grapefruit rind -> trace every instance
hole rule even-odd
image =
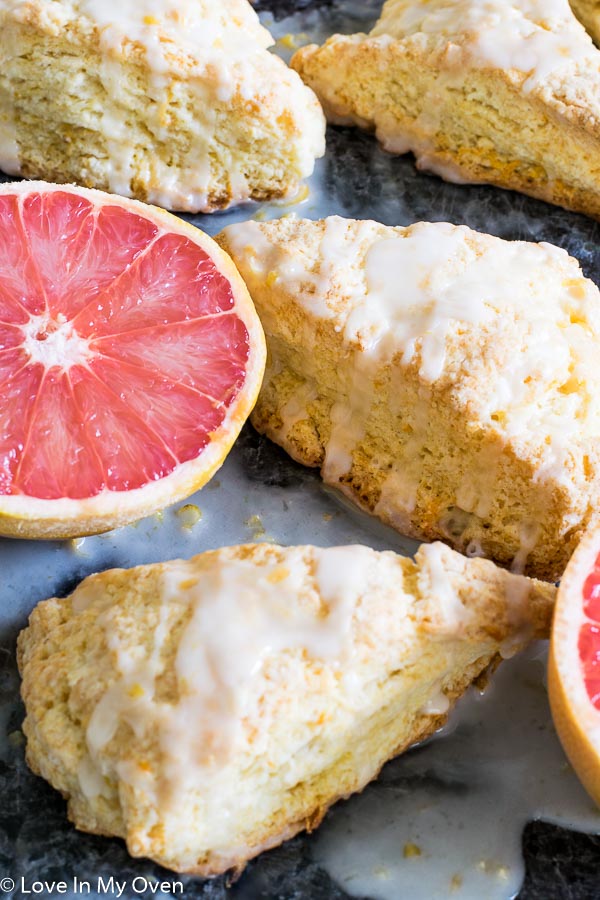
[[[600,549],[600,530],[592,530],[582,541],[568,565],[558,592],[551,637],[548,674],[548,686],[550,705],[554,724],[565,753],[583,785],[595,802],[600,806],[600,712],[594,707],[586,689],[578,648],[580,630],[588,620],[584,613],[583,586],[589,574],[593,571]]]
[[[38,182],[13,182],[0,186],[0,194],[24,195],[37,192],[44,194],[55,191],[76,194],[99,206],[117,206],[136,215],[149,219],[167,232],[184,236],[202,249],[213,261],[222,275],[229,281],[235,302],[234,311],[247,330],[249,351],[244,382],[219,427],[209,435],[209,443],[197,458],[180,463],[170,474],[137,488],[120,491],[104,489],[94,496],[75,500],[67,498],[46,500],[21,494],[0,495],[0,534],[9,537],[41,539],[64,539],[99,533],[130,523],[189,496],[206,484],[221,466],[254,406],[261,386],[266,360],[266,345],[263,331],[246,286],[229,256],[207,234],[162,209],[131,199],[110,195],[97,190]]]

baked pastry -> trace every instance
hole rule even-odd
[[[555,588],[506,573],[483,560],[468,560],[440,544],[421,547],[415,561],[358,546],[322,550],[310,547],[284,548],[262,544],[211,551],[193,559],[107,572],[87,578],[70,597],[40,603],[19,639],[19,658],[27,716],[24,724],[29,764],[68,798],[70,816],[80,830],[124,837],[133,856],[147,856],[174,870],[208,875],[243,866],[248,859],[305,828],[315,828],[333,801],[365,787],[387,759],[441,726],[451,705],[473,680],[534,637],[548,635]]]
[[[379,20],[369,35],[332,36],[322,47],[311,45],[298,50],[291,63],[316,91],[331,121],[374,129],[384,148],[394,153],[413,152],[419,168],[459,183],[487,183],[516,190],[596,217],[600,216],[600,54],[564,0],[387,0]]]
[[[252,198],[261,200],[292,194],[324,151],[324,118],[316,97],[285,64],[266,49],[274,42],[246,0],[153,0],[109,2],[98,0],[0,0],[0,167],[9,174],[94,187],[137,198],[174,210],[208,212]]]
[[[560,576],[592,513],[600,511],[600,365],[600,295],[567,252],[550,245],[507,241],[443,223],[422,223],[406,228],[332,217],[319,223],[290,218],[267,223],[248,222],[225,229],[217,240],[230,253],[248,287],[267,335],[267,372],[252,418],[255,427],[285,448],[297,461],[320,468],[324,480],[404,534],[427,540],[443,539],[462,552],[480,554],[550,581]]]
[[[597,45],[600,41],[600,2],[597,0],[569,0],[571,8],[579,20],[584,26],[590,34]]]

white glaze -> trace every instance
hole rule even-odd
[[[458,326],[474,335],[468,339],[477,346],[478,335],[511,327],[510,338],[499,338],[499,353],[507,353],[507,340],[527,340],[527,353],[521,348],[508,361],[493,352],[487,369],[485,390],[468,396],[479,421],[497,432],[499,445],[483,451],[482,467],[487,468],[507,437],[519,442],[534,434],[547,434],[550,439],[540,461],[539,479],[565,479],[564,457],[572,435],[595,434],[600,426],[600,409],[597,391],[547,389],[559,379],[583,385],[594,371],[595,342],[589,338],[600,334],[597,287],[583,277],[579,266],[563,251],[550,245],[502,241],[442,223],[421,223],[384,240],[372,232],[370,241],[365,241],[366,222],[352,240],[338,218],[320,243],[317,266],[311,255],[301,256],[271,242],[256,222],[230,227],[227,232],[235,253],[251,258],[256,273],[275,272],[277,284],[314,317],[332,322],[354,351],[335,374],[341,379],[355,378],[364,396],[376,399],[371,382],[377,370],[399,355],[401,366],[417,363],[424,384],[436,382],[446,374],[449,339],[455,344]],[[355,419],[369,413],[362,402],[348,413],[354,433],[362,433]],[[475,502],[480,513],[489,507],[490,497],[475,484]],[[330,273],[324,282],[320,275],[323,271]],[[269,308],[264,311],[268,330]],[[354,375],[344,371],[354,367]]]
[[[325,481],[334,485],[351,470],[353,463],[353,453],[365,436],[367,420],[372,403],[372,396],[365,389],[365,382],[358,368],[346,380],[348,385],[347,396],[351,399],[349,404],[341,401],[333,403],[330,410],[331,431],[325,447],[325,457],[322,467],[322,474]]]
[[[298,387],[292,394],[287,402],[279,411],[279,415],[282,420],[282,424],[280,432],[283,437],[288,436],[298,422],[302,421],[307,418],[307,406],[312,402],[317,399],[318,394],[316,386],[313,380],[308,380],[301,383]]]
[[[323,550],[313,549],[314,584],[321,596],[325,612],[318,604],[298,603],[306,577],[301,548],[288,550],[284,566],[271,561],[259,569],[250,561],[232,560],[217,570],[213,568],[190,577],[190,569],[182,564],[164,575],[159,616],[150,653],[124,650],[110,605],[100,614],[107,642],[116,657],[117,679],[97,703],[85,732],[88,752],[79,772],[84,793],[101,786],[104,773],[102,752],[124,721],[138,734],[158,732],[163,759],[160,771],[154,774],[155,784],[147,785],[148,775],[131,765],[120,768],[121,777],[135,785],[141,779],[160,802],[185,794],[186,784],[210,777],[226,764],[238,736],[249,686],[260,671],[264,660],[275,653],[301,650],[310,657],[338,665],[350,647],[350,631],[356,602],[365,589],[372,554],[360,546]],[[162,670],[162,649],[169,632],[169,618],[177,608],[191,610],[191,616],[181,635],[174,662],[180,700],[167,704],[155,698],[155,680]],[[83,609],[95,602],[105,603],[93,581],[88,589],[84,583],[76,608]]]
[[[409,527],[411,517],[415,510],[423,466],[423,451],[427,438],[429,425],[431,392],[428,384],[422,384],[412,413],[411,424],[412,431],[404,446],[401,462],[393,465],[381,488],[381,494],[374,512],[384,520],[391,523],[401,531]],[[394,399],[400,392],[403,373],[399,366],[393,366],[391,373],[390,392],[390,402],[391,412],[401,413],[402,409],[394,410]]]
[[[483,520],[492,513],[499,466],[508,443],[524,458],[536,458],[535,482],[550,480],[570,488],[577,475],[566,463],[574,447],[600,429],[600,385],[596,385],[596,338],[600,338],[600,307],[597,287],[584,278],[577,263],[552,245],[502,241],[443,223],[423,223],[383,235],[377,225],[367,222],[352,224],[336,217],[327,221],[316,247],[308,223],[306,241],[273,242],[258,223],[247,223],[227,229],[235,257],[248,260],[259,282],[266,277],[274,284],[274,302],[263,302],[260,311],[267,334],[278,331],[282,302],[297,303],[308,315],[299,343],[303,357],[300,369],[312,378],[317,375],[312,350],[318,321],[328,321],[347,343],[337,352],[332,384],[322,387],[323,399],[333,398],[329,415],[331,430],[325,441],[324,481],[346,490],[343,477],[351,470],[356,449],[369,436],[369,421],[375,403],[381,399],[381,376],[390,374],[390,415],[399,414],[398,428],[412,428],[398,464],[391,464],[374,512],[403,533],[410,532],[422,470],[434,384],[455,384],[455,400],[482,436],[481,452],[465,470],[453,505]],[[421,397],[413,408],[392,409],[409,365],[418,368]],[[514,571],[522,571],[535,544],[535,537],[522,531]],[[565,531],[578,521],[563,522]],[[481,555],[479,544],[470,551]]]
[[[403,570],[392,553],[380,556],[374,573],[372,551],[358,545],[325,550],[290,548],[282,560],[223,560],[221,565],[205,568],[176,563],[151,586],[159,600],[147,610],[155,624],[139,642],[131,638],[138,625],[106,596],[97,592],[99,578],[83,588],[73,607],[88,610],[93,603],[109,649],[114,680],[95,705],[86,730],[86,748],[78,773],[82,792],[89,797],[103,793],[118,778],[126,789],[135,789],[146,806],[148,826],[157,820],[168,834],[177,835],[182,820],[200,837],[210,823],[211,847],[230,851],[237,807],[246,786],[231,790],[245,761],[261,759],[261,765],[277,767],[278,783],[291,788],[322,770],[323,756],[295,752],[330,711],[333,729],[356,728],[356,716],[368,718],[375,712],[386,675],[407,668],[406,709],[436,713],[446,709],[444,690],[448,674],[476,659],[479,651],[467,642],[457,646],[474,615],[460,603],[455,587],[457,556],[440,544],[420,549],[420,589],[408,598],[403,592]],[[249,785],[252,800],[267,818],[281,805],[281,793],[263,784],[258,792]],[[143,835],[131,838],[131,851],[141,854],[149,851]],[[527,619],[524,592],[516,592],[515,613]],[[121,728],[118,755],[105,751]],[[171,640],[167,678],[162,678],[166,643]],[[302,723],[313,710],[316,715],[307,731]],[[370,618],[370,604],[381,611],[374,623]],[[433,657],[421,665],[421,653],[430,650]],[[438,641],[450,637],[447,655]],[[289,728],[289,744],[279,741]],[[365,780],[373,774],[366,762]],[[126,740],[129,728],[136,740]]]
[[[432,544],[425,544],[421,546],[422,566],[418,576],[419,590],[422,596],[435,598],[435,617],[432,621],[431,629],[439,635],[459,636],[472,619],[472,612],[464,606],[452,583],[445,560],[453,553],[442,543],[437,542]]]
[[[441,715],[447,713],[450,708],[450,702],[440,685],[439,689],[431,695],[421,709],[421,713],[425,715]]]
[[[387,35],[397,38],[404,38],[421,33],[443,37],[451,45],[457,43],[468,48],[472,60],[476,65],[523,72],[528,75],[524,85],[526,91],[543,84],[555,73],[584,61],[595,54],[593,43],[573,14],[567,0],[447,0],[427,0],[417,3],[404,0],[391,0],[386,5],[381,18],[371,33],[373,37]]]
[[[432,382],[439,378],[444,368],[447,334],[452,320],[480,324],[490,317],[480,295],[468,283],[463,286],[460,275],[474,259],[465,242],[465,230],[441,223],[436,226],[415,225],[408,236],[379,240],[367,252],[365,271],[367,291],[365,302],[355,307],[348,315],[345,333],[348,339],[359,340],[365,353],[387,361],[400,349],[402,365],[409,365],[415,356],[417,340],[421,342],[421,359],[420,374],[425,381]]]
[[[511,566],[511,571],[520,574],[524,572],[530,555],[536,546],[540,529],[538,522],[534,518],[530,521],[521,523],[519,530],[519,550],[516,555]]]
[[[211,209],[212,156],[225,153],[224,162],[228,173],[230,202],[240,203],[250,198],[251,190],[246,174],[247,154],[232,147],[223,151],[218,148],[219,112],[223,115],[241,115],[240,109],[223,112],[223,105],[234,100],[267,102],[274,118],[293,110],[299,116],[306,110],[300,135],[294,138],[298,177],[312,173],[315,158],[324,152],[323,121],[312,96],[296,74],[282,67],[275,69],[273,59],[263,51],[274,43],[269,32],[261,26],[255,13],[245,0],[229,0],[221,4],[200,0],[124,0],[79,0],[81,9],[100,29],[100,42],[104,57],[101,69],[103,83],[109,82],[109,97],[115,100],[115,108],[107,114],[104,129],[108,142],[113,191],[130,194],[132,149],[127,142],[127,102],[118,104],[119,88],[108,71],[134,43],[143,47],[149,69],[148,94],[155,103],[156,114],[146,125],[158,143],[169,145],[169,127],[161,111],[169,102],[179,102],[170,95],[170,73],[179,73],[183,64],[194,112],[190,148],[175,171],[159,158],[146,163],[157,171],[145,172],[147,201],[172,208],[191,210]],[[279,89],[274,89],[272,80],[277,77],[285,82]]]
[[[122,96],[123,89],[122,85],[123,73],[119,59],[105,54],[100,61],[98,76],[106,93],[106,98],[103,106],[99,129],[104,138],[107,152],[106,171],[109,191],[127,197],[132,195],[131,183],[135,172],[135,147],[131,140],[129,120],[130,113],[127,108],[127,101]]]
[[[226,227],[225,232],[234,254],[243,257],[248,263],[253,273],[265,280],[274,291],[285,290],[293,296],[298,295],[305,309],[319,318],[334,319],[337,313],[333,285],[342,289],[345,300],[350,309],[362,302],[364,295],[364,279],[348,266],[348,261],[356,255],[360,241],[369,237],[371,222],[359,222],[356,234],[349,229],[347,220],[338,216],[330,216],[324,220],[324,227],[316,256],[296,252],[295,248],[273,242],[265,233],[259,222],[251,220]],[[336,330],[342,330],[342,324],[336,325]],[[265,308],[265,317],[270,312]]]
[[[82,758],[77,770],[77,776],[82,793],[88,799],[92,799],[103,795],[106,790],[106,785],[101,773],[97,766],[93,763],[90,756],[86,753]]]
[[[315,582],[322,598],[329,607],[329,615],[327,628],[315,629],[307,648],[310,655],[320,658],[329,659],[339,657],[349,644],[353,614],[357,601],[368,589],[369,558],[363,547],[357,546],[331,548],[316,553]]]
[[[274,41],[246,0],[231,0],[218,4],[204,0],[65,0],[60,4],[45,3],[41,12],[51,32],[71,27],[98,47],[99,57],[94,67],[105,94],[96,126],[104,141],[102,167],[109,191],[128,196],[142,188],[149,203],[192,212],[211,211],[216,201],[242,203],[252,194],[246,170],[253,167],[248,147],[239,145],[235,125],[246,113],[245,102],[259,102],[276,121],[292,112],[299,125],[289,140],[290,189],[297,188],[297,180],[312,173],[315,158],[324,154],[324,119],[312,93],[298,76],[265,51]],[[13,83],[2,84],[3,61],[22,52],[22,39],[16,42],[17,24],[27,13],[27,0],[0,0],[0,15],[7,13],[7,25],[0,50],[0,165],[8,172],[18,174],[17,126]],[[143,90],[149,101],[140,112],[142,123],[132,113],[137,88],[126,67],[137,54],[146,60]],[[177,137],[188,139],[174,142],[169,108],[180,107],[183,124]],[[228,139],[222,140],[223,120],[234,119]]]
[[[480,518],[485,518],[490,514],[495,492],[497,473],[504,447],[503,441],[499,439],[494,443],[485,443],[478,455],[464,475],[462,483],[456,493],[456,503],[462,509]]]
[[[458,900],[511,900],[519,890],[524,875],[521,842],[522,828],[535,817],[585,831],[600,832],[600,815],[579,784],[560,747],[551,720],[544,683],[545,645],[540,644],[499,668],[484,696],[473,689],[460,703],[443,732],[422,748],[407,754],[385,768],[378,782],[358,797],[332,811],[317,833],[312,849],[314,858],[349,894],[379,900],[454,898]],[[417,847],[421,854],[403,854],[406,845]]]
[[[123,0],[80,0],[80,11],[99,27],[102,55],[99,74],[109,100],[105,105],[101,125],[108,152],[107,167],[109,190],[130,197],[132,192],[132,179],[136,173],[136,147],[131,143],[128,101],[123,95],[121,58],[131,44],[140,44],[144,49],[149,70],[148,93],[158,111],[164,107],[173,59],[188,55],[192,75],[202,76],[210,69],[210,77],[191,78],[188,84],[194,95],[197,132],[180,167],[174,170],[161,164],[160,177],[151,177],[148,186],[148,201],[168,208],[203,209],[208,207],[211,178],[210,150],[217,126],[215,103],[230,101],[237,86],[248,91],[252,78],[248,60],[272,43],[271,35],[259,25],[255,12],[235,2],[230,10],[221,10],[210,4],[169,0]],[[240,202],[249,198],[249,187],[236,159],[232,157],[230,171],[232,196]],[[168,144],[169,135],[159,116],[148,125],[157,141]]]
[[[315,311],[318,315],[323,313],[322,300],[331,290],[333,285],[339,283],[343,288],[344,294],[351,306],[358,301],[362,293],[362,285],[360,279],[353,279],[349,271],[348,262],[355,247],[364,239],[368,239],[370,228],[370,222],[359,222],[355,233],[348,229],[348,223],[343,217],[329,216],[326,220],[320,243],[316,269],[312,280],[314,287],[316,304]],[[346,277],[341,281],[340,272],[345,272]]]
[[[124,43],[138,43],[144,48],[149,66],[154,74],[161,75],[169,71],[171,65],[169,57],[173,53],[183,52],[188,54],[200,71],[209,64],[216,67],[221,92],[229,96],[232,85],[230,70],[231,63],[242,59],[245,53],[253,53],[258,47],[264,49],[274,44],[269,32],[260,25],[256,14],[249,5],[231,1],[217,5],[206,0],[81,0],[73,5],[101,29],[101,44],[106,53],[120,53]]]
[[[385,150],[396,155],[403,155],[410,152],[414,153],[417,169],[436,175],[448,182],[460,185],[475,183],[469,180],[461,166],[450,159],[443,159],[440,155],[435,141],[436,127],[424,132],[431,137],[424,137],[421,125],[422,115],[415,122],[413,127],[409,122],[399,132],[396,127],[390,129],[384,125],[379,124],[376,129],[376,136]],[[424,104],[433,104],[428,109],[435,110],[439,101],[434,97],[428,96]],[[432,112],[428,117],[430,123],[435,120],[435,116]]]
[[[470,67],[499,69],[515,75],[525,93],[535,90],[544,93],[555,78],[570,77],[573,72],[599,69],[597,51],[589,36],[571,11],[568,0],[449,0],[388,0],[371,36],[382,49],[394,39],[408,39],[420,47],[425,41],[443,49],[443,58],[433,86],[422,98],[422,111],[413,121],[405,120],[400,125],[393,115],[377,118],[376,136],[385,149],[396,154],[414,153],[418,169],[432,173],[451,183],[464,184],[486,180],[482,175],[474,179],[466,174],[462,166],[440,152],[438,137],[441,125],[440,115],[449,91],[463,88],[465,70]],[[548,159],[544,164],[549,184],[556,176],[552,160]],[[354,116],[355,125],[361,121]]]
[[[465,555],[470,558],[481,558],[486,557],[480,542],[476,540],[471,540],[465,549]]]

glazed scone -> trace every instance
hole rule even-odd
[[[0,168],[7,173],[62,183],[73,182],[144,200],[173,210],[208,212],[250,199],[261,199],[292,195],[324,150],[324,116],[316,98],[295,73],[266,49],[274,42],[246,0],[30,0],[0,0]]]
[[[459,183],[487,183],[515,190],[596,217],[600,217],[600,52],[564,0],[387,0],[379,20],[369,35],[332,36],[321,48],[313,44],[298,51],[291,63],[316,91],[331,121],[374,129],[384,148],[394,153],[414,152],[418,167]]]
[[[327,549],[308,547],[284,548],[262,544],[211,551],[191,559],[109,572],[87,578],[70,597],[39,603],[19,640],[28,763],[68,799],[70,817],[81,830],[124,837],[131,855],[149,857],[174,870],[209,875],[243,865],[249,858],[306,828],[315,828],[332,802],[364,787],[388,759],[441,726],[451,705],[475,678],[537,637],[548,635],[555,588],[510,574],[483,560],[467,560],[441,544],[421,547],[415,561],[359,546]]]
[[[255,427],[285,448],[297,461],[320,468],[324,480],[404,534],[427,540],[442,539],[467,554],[480,554],[547,580],[559,578],[590,517],[600,510],[600,293],[566,252],[550,245],[507,241],[443,223],[391,228],[372,222],[331,218],[316,223],[291,217],[268,223],[248,222],[225,229],[217,240],[231,255],[249,289],[265,330],[268,350],[267,371],[252,420]]]
[[[571,8],[577,17],[587,30],[596,43],[600,43],[600,4],[599,0],[569,0]]]

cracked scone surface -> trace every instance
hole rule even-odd
[[[320,468],[324,480],[406,535],[427,540],[440,539],[469,554],[481,554],[551,581],[559,577],[588,522],[600,509],[600,372],[596,355],[600,330],[600,295],[595,285],[584,277],[577,262],[552,245],[505,241],[453,225],[422,223],[405,228],[333,217],[319,222],[294,219],[229,226],[217,239],[233,258],[250,291],[265,330],[268,348],[267,372],[251,421],[301,463]]]
[[[291,63],[319,96],[331,121],[373,129],[385,148],[394,153],[414,152],[419,168],[432,172],[450,181],[491,184],[515,190],[596,217],[600,217],[600,54],[565,0],[457,0],[388,0],[371,34],[333,35],[321,48],[313,44],[298,50]]]
[[[315,158],[324,154],[324,117],[315,95],[285,63],[266,49],[274,42],[246,0],[152,0],[0,0],[0,166],[5,172],[63,183],[72,182],[130,196],[175,210],[208,212],[247,200],[285,196],[296,191],[300,180],[312,172]]]
[[[207,875],[242,866],[246,860],[303,829],[317,826],[329,804],[365,786],[389,758],[438,728],[455,699],[491,665],[548,632],[555,592],[554,587],[510,574],[483,560],[468,560],[441,544],[420,547],[415,560],[358,546],[323,550],[311,547],[284,548],[262,544],[211,551],[189,560],[105,572],[86,579],[70,597],[39,603],[19,639],[28,763],[68,799],[69,815],[80,830],[124,837],[133,856],[147,856],[174,870]]]

